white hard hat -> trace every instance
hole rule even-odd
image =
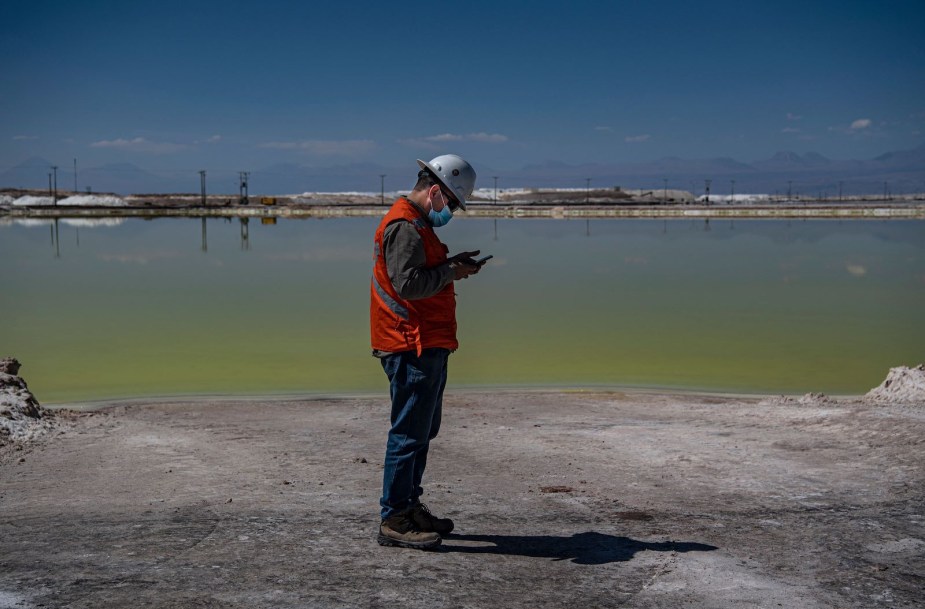
[[[420,159],[416,161],[422,170],[428,170],[456,197],[462,209],[466,210],[465,201],[473,192],[476,179],[476,173],[470,164],[457,155],[449,154],[436,157],[429,162],[425,162]]]

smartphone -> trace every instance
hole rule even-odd
[[[489,260],[493,258],[493,255],[488,255],[475,261],[477,265],[481,266]]]

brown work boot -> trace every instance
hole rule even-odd
[[[394,546],[418,549],[432,549],[440,545],[441,541],[440,535],[432,531],[423,531],[414,521],[411,516],[412,510],[408,509],[392,515],[381,522],[377,539],[378,544],[385,546]]]
[[[435,532],[441,536],[445,536],[451,533],[454,528],[454,524],[452,520],[447,518],[438,518],[432,514],[425,504],[419,503],[410,508],[410,518],[421,531],[430,532]]]

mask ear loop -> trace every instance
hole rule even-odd
[[[440,194],[445,208],[447,205],[447,200],[442,190],[438,184],[433,184],[430,189],[436,188]],[[433,209],[434,194],[431,194],[430,199],[431,197],[431,209]],[[435,209],[435,213],[439,213]]]
[[[440,194],[440,198],[443,199],[443,207],[449,209],[451,214],[457,211],[453,209],[453,200],[449,197],[448,197],[439,184],[434,184],[431,188],[436,187]],[[433,209],[433,196],[431,196],[431,209]],[[443,212],[443,209],[439,210]]]

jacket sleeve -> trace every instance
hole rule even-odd
[[[435,295],[454,280],[454,273],[449,264],[445,264],[429,269],[425,267],[426,257],[422,239],[412,224],[406,221],[399,221],[387,226],[383,236],[383,250],[389,277],[393,286],[401,298],[408,300],[422,299]]]

